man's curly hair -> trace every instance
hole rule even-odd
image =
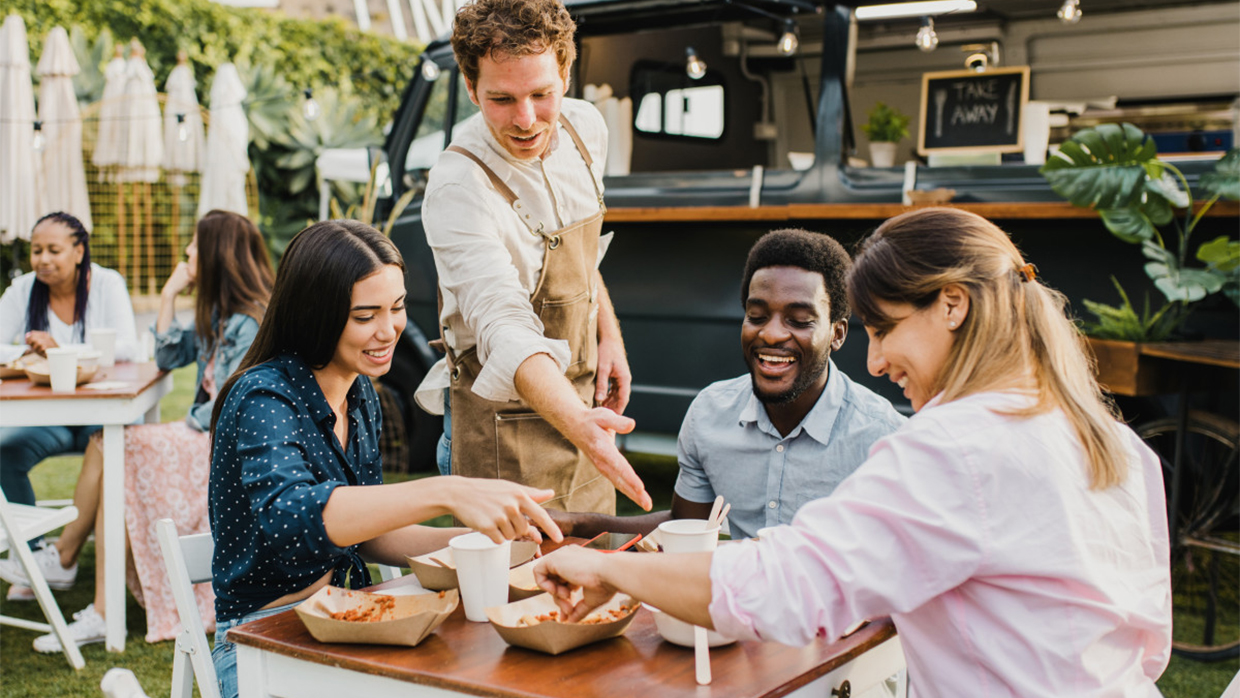
[[[834,239],[824,234],[810,232],[803,229],[779,229],[766,234],[759,239],[750,250],[746,263],[741,290],[742,307],[748,302],[750,283],[755,272],[760,269],[777,266],[793,266],[822,275],[830,306],[830,321],[835,322],[849,317],[850,309],[846,288],[846,278],[851,266],[851,258],[845,249]]]
[[[478,65],[481,58],[495,54],[517,57],[540,54],[549,48],[554,50],[562,74],[566,77],[569,66],[576,57],[576,47],[573,40],[576,24],[560,0],[476,0],[460,8],[455,17],[451,42],[457,62],[464,76],[471,85],[476,85],[478,77]]]

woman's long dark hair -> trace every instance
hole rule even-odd
[[[67,213],[58,211],[46,215],[39,219],[32,230],[48,220],[62,224],[69,228],[75,245],[82,245],[84,252],[82,259],[77,266],[73,323],[80,342],[86,342],[85,327],[85,314],[89,292],[91,262],[90,258],[89,233],[77,218]],[[32,287],[27,310],[27,331],[40,331],[47,332],[49,327],[48,312],[50,301],[50,288],[36,277]]]
[[[395,245],[386,237],[370,226],[355,220],[332,220],[317,223],[300,232],[289,244],[279,266],[269,306],[253,343],[236,371],[219,392],[211,420],[212,433],[228,394],[236,381],[247,369],[285,354],[297,355],[309,366],[316,369],[324,367],[331,361],[348,318],[354,284],[388,265],[396,265],[404,272],[404,262]]]
[[[197,336],[209,346],[214,346],[214,333],[222,330],[223,323],[231,316],[239,313],[248,315],[261,323],[273,289],[274,274],[265,242],[256,226],[246,217],[229,211],[213,210],[202,216],[197,225],[197,266],[195,280],[197,291],[195,326]],[[212,314],[219,318],[220,328],[212,328]]]

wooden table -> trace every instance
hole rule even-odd
[[[1240,369],[1240,343],[1235,340],[1213,340],[1174,342],[1147,342],[1143,343],[1089,338],[1089,344],[1097,359],[1098,380],[1108,392],[1129,397],[1179,393],[1186,389],[1213,390],[1222,385],[1235,385],[1234,381],[1225,383],[1219,381],[1235,378],[1235,369]],[[1219,369],[1231,369],[1232,373],[1225,378],[1219,374]]]
[[[119,652],[124,650],[126,621],[125,585],[124,450],[123,427],[144,418],[146,422],[159,422],[159,400],[172,390],[172,376],[151,363],[120,363],[111,368],[101,368],[91,382],[70,393],[53,393],[49,387],[35,385],[28,380],[6,379],[0,384],[0,425],[8,427],[31,426],[69,426],[102,425],[104,458],[102,500],[104,507],[103,531],[95,533],[103,536],[108,552],[105,561],[105,597],[107,612],[107,649]],[[106,389],[95,389],[88,386],[104,386],[117,384]]]
[[[1168,499],[1169,536],[1173,546],[1179,542],[1179,510],[1182,492],[1183,462],[1189,414],[1189,394],[1195,390],[1216,390],[1234,387],[1240,366],[1240,341],[1218,339],[1182,342],[1157,342],[1139,343],[1089,338],[1089,344],[1097,359],[1098,379],[1104,389],[1115,394],[1132,397],[1166,394],[1179,394],[1176,414],[1177,424],[1172,461],[1172,471]]]
[[[489,624],[466,621],[461,606],[429,637],[414,648],[387,646],[319,643],[311,637],[296,613],[292,610],[231,629],[228,637],[237,644],[240,698],[325,698],[390,696],[436,698],[465,695],[503,698],[670,698],[711,695],[744,698],[774,698],[778,696],[827,696],[846,680],[855,696],[904,668],[903,653],[891,619],[879,620],[834,643],[818,641],[800,649],[773,643],[743,642],[711,649],[713,684],[703,688],[695,683],[693,650],[662,641],[649,611],[641,608],[624,636],[577,649],[555,657],[507,645]],[[409,576],[378,585],[385,589],[417,582]]]

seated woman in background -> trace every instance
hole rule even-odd
[[[535,569],[540,582],[575,619],[620,590],[686,620],[734,637],[804,644],[819,636],[832,640],[860,620],[891,615],[901,637],[913,696],[975,695],[1161,696],[1155,683],[1169,662],[1171,619],[1167,520],[1160,461],[1116,416],[1095,381],[1081,338],[1065,313],[1065,298],[1036,280],[1034,271],[1003,232],[980,216],[953,209],[923,209],[888,220],[864,243],[849,279],[849,302],[869,334],[868,370],[900,385],[918,413],[899,430],[875,443],[868,460],[829,497],[806,504],[790,525],[777,527],[760,541],[743,541],[698,555],[601,555],[573,549],[550,556]],[[567,595],[582,586],[585,602],[573,605]]]
[[[148,643],[174,638],[180,626],[154,526],[160,518],[172,518],[183,535],[209,531],[207,492],[210,463],[209,422],[218,389],[237,368],[255,336],[271,293],[274,275],[263,238],[253,223],[238,214],[218,210],[209,212],[198,222],[194,237],[186,249],[186,261],[179,262],[162,289],[155,327],[157,366],[167,371],[198,362],[194,402],[184,421],[128,426],[125,433],[125,503],[127,535],[133,564],[128,586],[146,610]],[[74,498],[80,517],[66,527],[55,546],[48,546],[36,557],[47,578],[67,587],[76,575],[76,560],[87,537],[102,520],[101,492],[103,455],[99,437],[90,439]],[[68,630],[80,646],[105,640],[104,541],[96,536],[95,602],[76,615]],[[196,291],[194,327],[182,328],[175,316],[175,299],[192,286]],[[206,628],[214,627],[214,595],[202,584],[194,589]],[[25,581],[20,565],[4,561],[0,563],[0,577],[19,583]],[[52,633],[34,640],[34,648],[41,652],[60,652],[59,642]]]
[[[561,541],[560,531],[538,504],[554,494],[509,482],[447,476],[383,485],[378,441],[380,422],[379,402],[371,382],[389,370],[397,341],[406,325],[403,259],[390,240],[369,226],[349,219],[316,223],[295,236],[282,258],[268,311],[238,374],[222,387],[212,420],[213,444],[210,490],[211,529],[215,543],[213,570],[217,625],[213,657],[224,698],[237,696],[235,647],[226,637],[230,627],[283,611],[329,584],[359,588],[371,582],[363,560],[403,566],[406,557],[439,549],[462,531],[412,525],[447,513],[497,541],[536,534],[529,521]]]
[[[43,355],[47,349],[63,345],[85,344],[91,328],[116,329],[116,360],[133,360],[137,347],[134,315],[125,282],[119,273],[90,262],[90,236],[78,219],[60,211],[42,217],[33,228],[30,243],[30,261],[33,271],[16,278],[0,298],[0,345],[26,344],[27,351]],[[92,434],[100,430],[100,426],[51,426],[47,427],[0,427],[0,486],[10,502],[34,506],[36,498],[27,473],[42,461],[58,454],[84,451]],[[10,600],[33,599],[33,594],[21,588],[10,588]],[[52,588],[65,588],[59,580],[48,580]]]

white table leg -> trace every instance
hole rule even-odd
[[[126,550],[124,504],[124,444],[123,425],[108,425],[103,427],[103,491],[104,517],[102,534],[107,550],[104,569],[106,620],[106,646],[109,651],[124,652],[126,634],[126,599],[125,574]]]
[[[160,407],[161,401],[156,401],[154,405],[144,414],[144,422],[148,424],[153,424],[160,423]]]
[[[267,689],[265,681],[264,652],[255,648],[239,644],[236,648],[236,664],[238,693],[241,698],[269,698],[270,694]]]

